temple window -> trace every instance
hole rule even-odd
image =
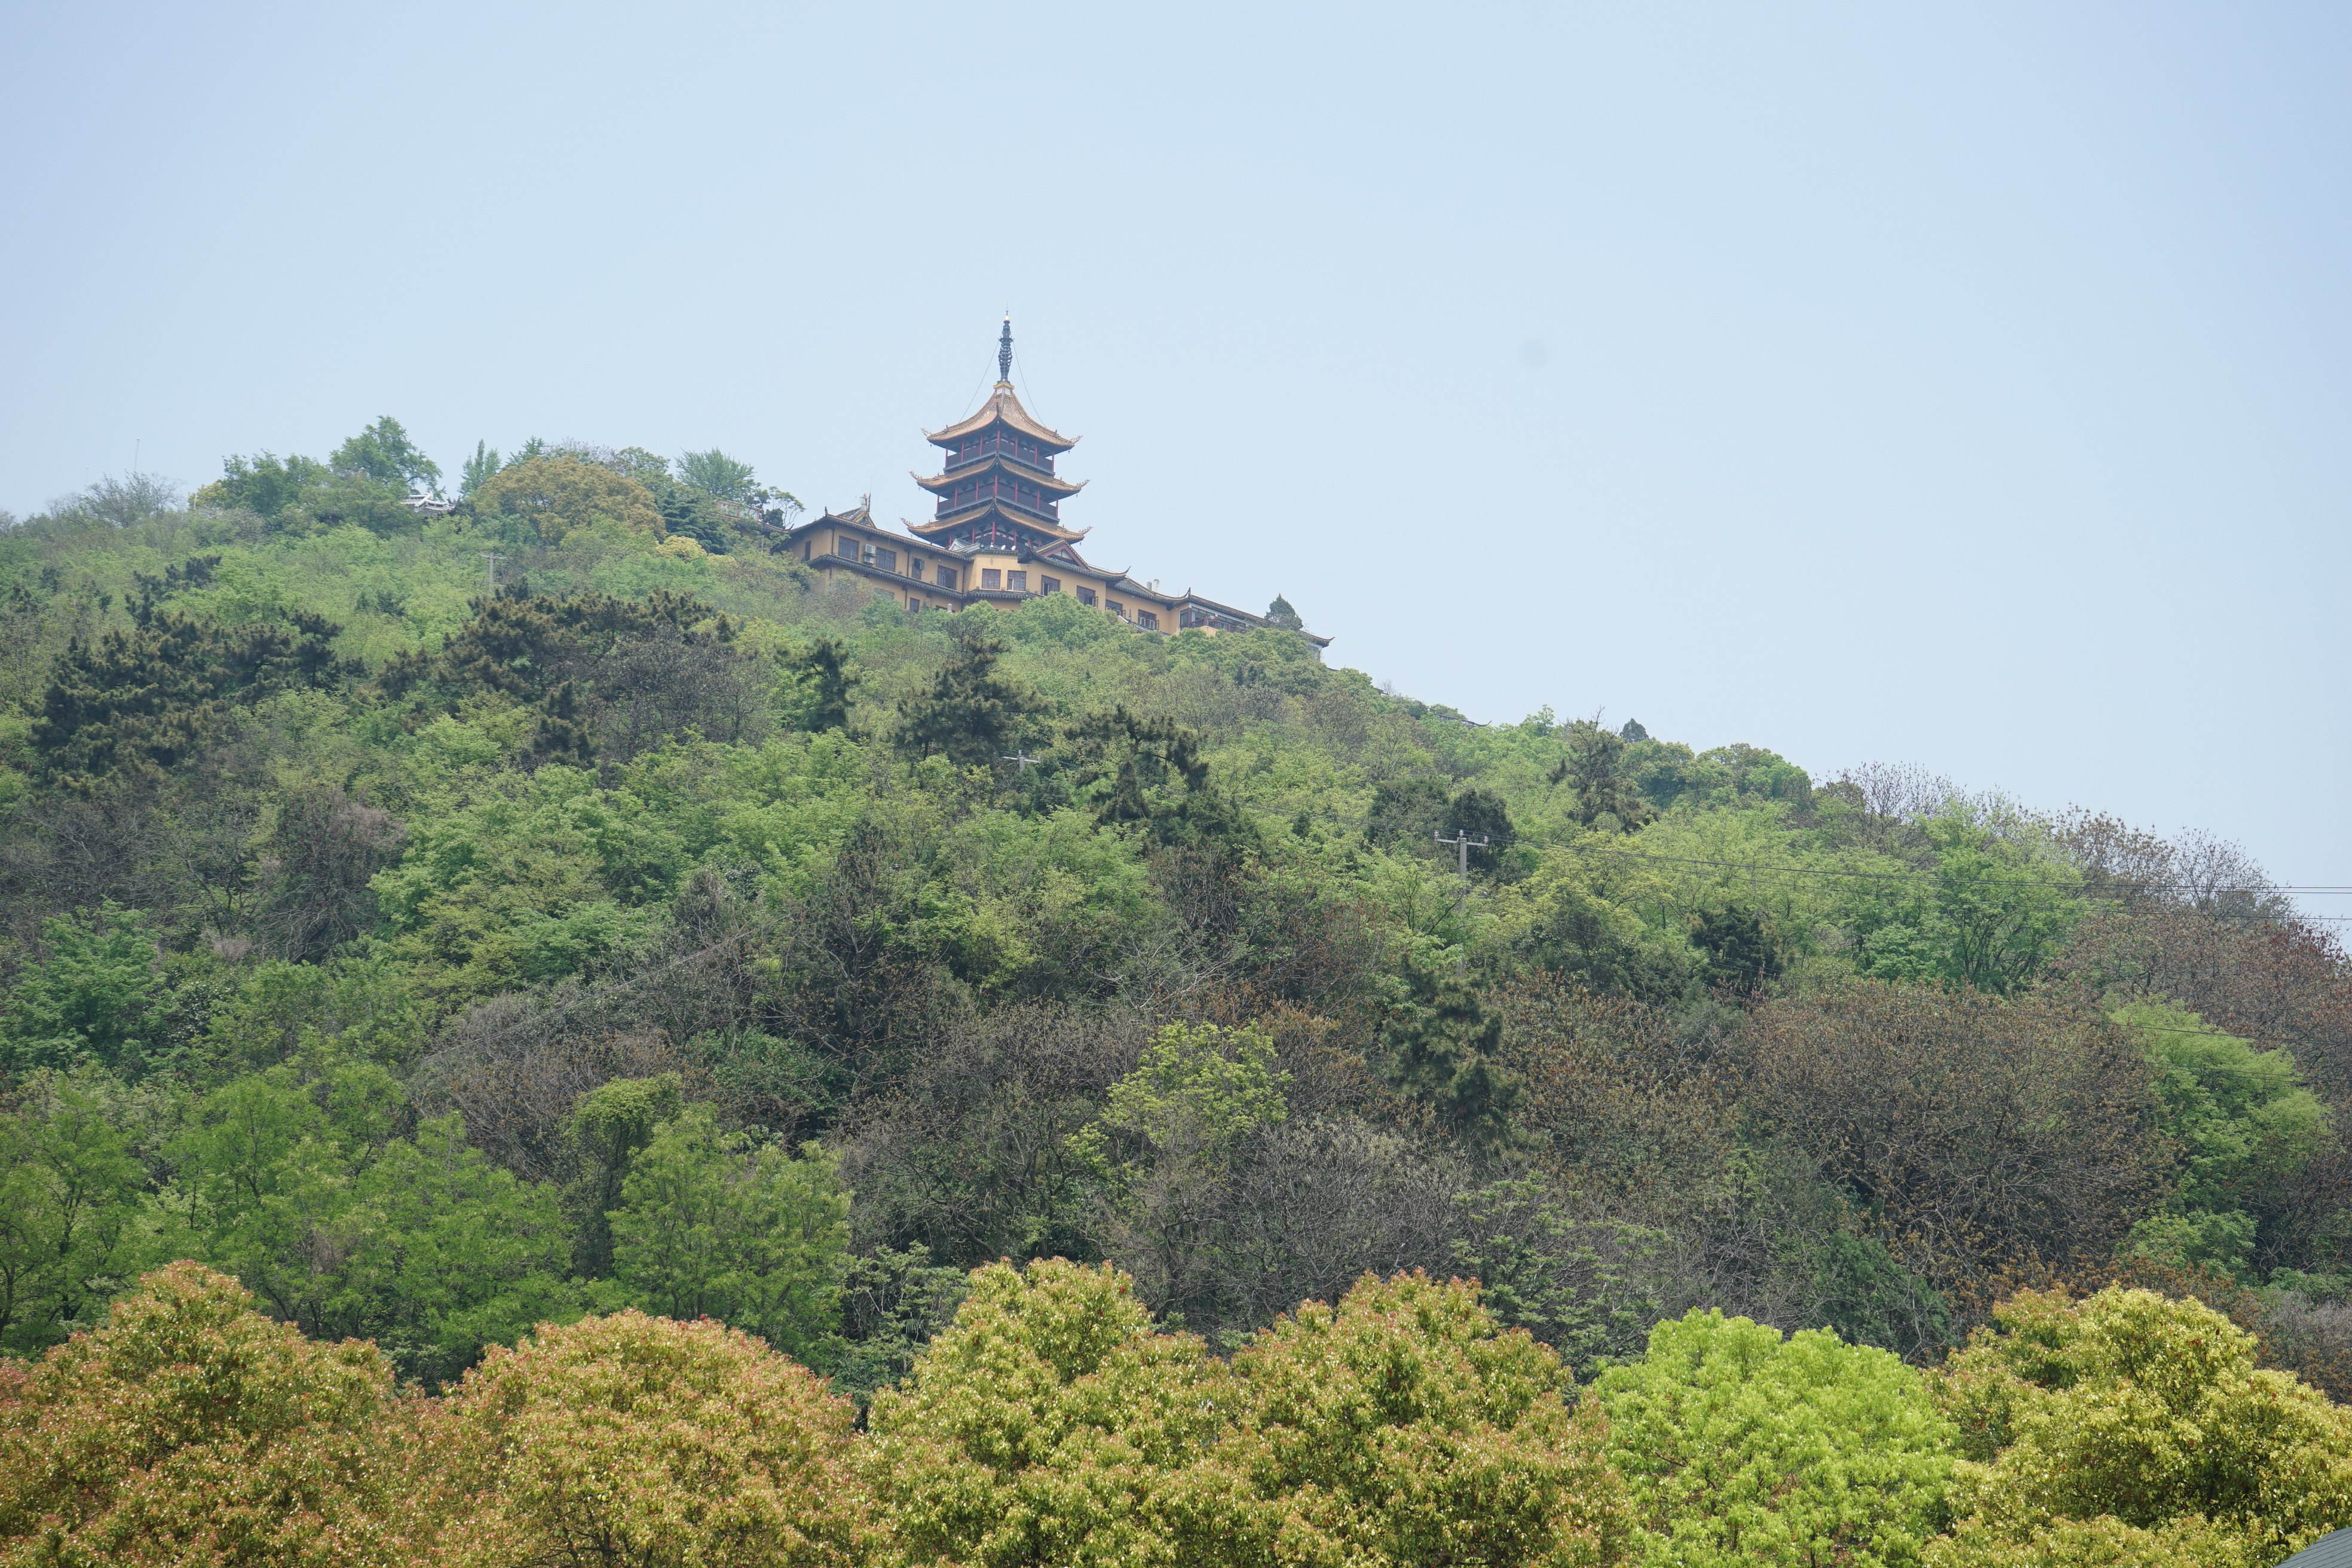
[[[1160,627],[1157,615],[1151,612],[1142,611],[1138,614],[1138,621],[1144,629],[1157,631]]]
[[[1097,593],[1092,587],[1081,586],[1076,590],[1076,596],[1081,604],[1091,606],[1097,603]]]
[[[898,563],[896,552],[888,549],[878,549],[868,559],[883,572],[896,573]]]
[[[1008,573],[1007,584],[1008,588],[1013,591],[1025,592],[1027,587],[1027,574],[1025,571],[1015,570]]]
[[[982,585],[984,590],[995,590],[1001,587],[1001,572],[996,568],[984,568],[982,572]]]
[[[1048,575],[1041,576],[1040,591],[1045,594],[1055,594],[1060,591],[1061,584],[1057,578]]]
[[[858,553],[857,542],[853,536],[844,533],[835,535],[835,552],[839,556],[855,560]]]
[[[935,568],[934,580],[938,586],[951,589],[956,586],[955,574],[950,567],[942,565]]]
[[[1107,601],[1107,606],[1110,613],[1125,618],[1127,615],[1127,610],[1121,603],[1117,601]]]

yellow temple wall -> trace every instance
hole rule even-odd
[[[871,534],[855,528],[821,527],[803,538],[799,553],[814,567],[838,569],[852,561],[863,562],[866,544],[893,551],[897,565],[886,574],[877,565],[855,574],[864,584],[904,606],[915,598],[930,606],[932,592],[962,595],[991,592],[1042,595],[1044,579],[1052,576],[1059,584],[1056,592],[1074,595],[1081,586],[1094,591],[1097,607],[1108,613],[1116,603],[1129,624],[1142,626],[1141,615],[1150,613],[1159,623],[1150,629],[1171,634],[1180,629],[1172,596],[1116,586],[1110,577],[1032,558],[1024,562],[1009,553],[984,552],[959,560],[920,544],[911,548],[893,536]],[[957,573],[957,585],[951,589],[939,588],[934,574],[941,564]],[[919,582],[907,572],[909,560],[921,563],[923,576]],[[839,554],[839,542],[845,538],[857,554]],[[1009,587],[1015,573],[1023,574],[1021,589]],[[998,574],[992,590],[985,574]]]

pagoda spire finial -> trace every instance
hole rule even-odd
[[[1000,384],[1009,384],[1010,370],[1013,350],[1013,342],[1009,310],[1004,317],[998,347],[998,357],[1000,371]]]

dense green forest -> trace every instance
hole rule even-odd
[[[387,417],[324,458],[239,457],[192,497],[134,477],[0,526],[0,1562],[825,1562],[2264,1563],[2351,1512],[2352,1002],[2344,952],[2228,845],[1974,794],[1897,766],[1822,779],[1759,745],[1693,748],[1595,718],[1483,726],[1329,665],[1296,633],[1147,635],[1068,599],[919,616],[814,578],[777,540],[797,503],[730,457],[541,443],[467,461],[453,510],[408,504],[444,476]]]

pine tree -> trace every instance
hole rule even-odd
[[[942,755],[959,766],[992,765],[1017,744],[1029,695],[996,672],[1004,646],[982,635],[966,635],[956,655],[938,672],[928,690],[906,705],[897,741],[900,749],[914,756]]]
[[[1388,1077],[1393,1085],[1429,1109],[1439,1126],[1475,1150],[1491,1152],[1509,1141],[1509,1115],[1521,1095],[1520,1084],[1496,1061],[1502,1023],[1485,1010],[1475,990],[1462,979],[1412,962],[1404,973],[1409,996],[1384,1033]]]

